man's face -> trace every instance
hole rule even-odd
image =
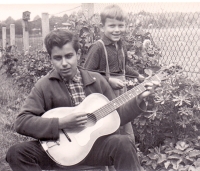
[[[72,43],[68,43],[66,44],[60,48],[56,46],[55,45],[51,51],[51,60],[52,64],[57,71],[60,75],[68,80],[74,77],[77,71],[77,65],[78,55],[75,51],[72,45]]]
[[[123,32],[125,32],[125,21],[120,21],[115,19],[107,18],[106,17],[105,23],[102,28],[105,35],[107,37],[112,41],[115,42],[119,41]]]

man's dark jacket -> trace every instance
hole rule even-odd
[[[72,103],[69,92],[65,84],[62,80],[57,71],[53,69],[53,70],[43,77],[37,82],[29,95],[26,100],[21,110],[19,115],[17,117],[15,124],[16,131],[21,134],[32,137],[36,139],[45,140],[55,140],[59,138],[59,129],[58,118],[44,118],[40,117],[47,111],[54,108],[59,107],[71,107]],[[86,96],[92,93],[99,93],[105,95],[110,101],[116,97],[112,89],[108,83],[105,78],[98,73],[90,72],[81,68],[79,68],[83,80],[84,88]],[[136,99],[132,99],[127,103],[119,108],[118,111],[121,121],[121,126],[131,121],[139,115],[145,107],[144,101],[140,104],[140,108],[136,103]]]

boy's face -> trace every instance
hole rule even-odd
[[[122,34],[125,30],[125,21],[120,21],[115,19],[107,18],[106,17],[105,23],[102,28],[104,33],[106,37],[108,37],[111,41],[116,42],[120,40]]]
[[[68,43],[64,45],[60,48],[56,46],[53,47],[51,51],[51,60],[52,64],[57,71],[60,75],[68,80],[74,77],[77,71],[77,61],[79,57],[79,54],[77,54],[73,47],[72,43]]]

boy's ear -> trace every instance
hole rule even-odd
[[[100,24],[100,28],[101,32],[104,32],[104,26],[101,22]]]
[[[77,60],[79,60],[81,56],[81,50],[80,48],[77,52]]]

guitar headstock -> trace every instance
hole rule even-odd
[[[161,68],[157,74],[156,73],[157,78],[158,76],[160,80],[165,80],[169,78],[170,76],[175,74],[176,73],[180,72],[182,69],[182,67],[176,64],[169,64],[169,65],[161,67]]]

